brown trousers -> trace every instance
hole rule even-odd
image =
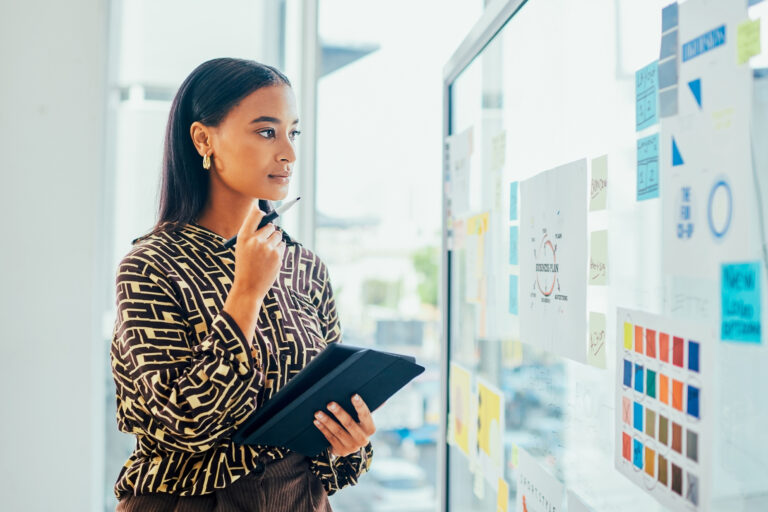
[[[265,464],[263,471],[256,470],[237,480],[229,486],[213,493],[199,496],[181,496],[157,493],[124,497],[118,504],[115,512],[277,512],[332,512],[327,494],[320,481],[310,470],[307,458],[297,453],[290,453],[285,458]]]

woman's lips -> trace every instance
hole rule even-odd
[[[290,176],[270,175],[268,177],[273,180],[277,181],[278,183],[285,184],[289,183],[290,179]]]

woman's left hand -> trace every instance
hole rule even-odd
[[[375,433],[375,427],[370,410],[359,395],[353,395],[352,402],[360,422],[355,422],[351,416],[341,407],[334,402],[328,403],[328,408],[336,419],[320,411],[316,411],[314,424],[331,444],[332,453],[337,456],[344,456],[354,453],[369,443],[369,437]]]

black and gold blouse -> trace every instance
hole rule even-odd
[[[128,495],[154,492],[187,495],[207,494],[227,486],[256,467],[260,462],[282,458],[290,451],[282,447],[236,445],[230,439],[236,427],[329,344],[340,341],[341,331],[327,268],[317,256],[282,232],[286,245],[282,266],[275,282],[263,300],[255,332],[246,337],[230,315],[222,309],[234,279],[234,248],[220,249],[225,238],[193,222],[173,231],[162,231],[134,240],[133,247],[119,264],[116,279],[117,314],[111,348],[112,371],[116,385],[118,428],[137,437],[136,447],[120,473],[114,490],[118,499]],[[372,449],[370,444],[353,455],[332,459],[326,451],[310,460],[311,471],[321,480],[328,494],[355,482],[371,463]]]

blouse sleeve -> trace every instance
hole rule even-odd
[[[356,452],[346,456],[332,458],[327,451],[310,460],[310,468],[321,481],[329,495],[346,486],[356,484],[359,477],[369,470],[373,454],[372,444],[370,443]],[[323,333],[325,337],[326,343],[341,342],[341,329],[330,279],[325,265],[321,263],[322,289],[320,296],[319,312],[323,322]]]
[[[199,452],[209,450],[218,439],[231,434],[237,421],[245,418],[255,407],[257,395],[261,392],[264,380],[258,352],[252,352],[251,343],[230,315],[222,309],[213,319],[209,329],[202,319],[192,325],[185,316],[169,279],[150,262],[135,254],[126,257],[121,262],[116,279],[116,296],[117,314],[112,343],[111,356],[118,397],[118,425],[123,432],[147,435],[166,449]],[[194,332],[199,336],[191,340]]]

